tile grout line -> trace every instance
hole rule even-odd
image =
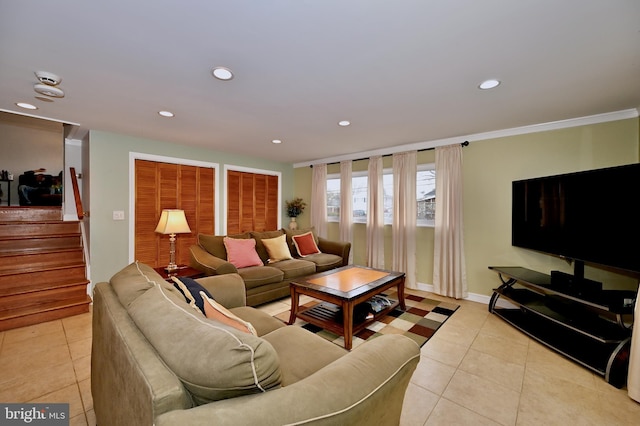
[[[65,337],[65,341],[71,362],[74,373],[75,382],[75,386],[77,390],[80,401],[82,405],[82,415],[87,425],[89,424],[87,409],[80,385],[80,379],[78,375],[78,371],[76,367],[71,350],[68,331],[64,321],[61,319],[61,323],[64,333]]]
[[[445,397],[444,394],[458,371],[462,371],[463,373],[472,375],[482,380],[483,378],[472,373],[470,373],[460,369],[461,364],[469,353],[473,344],[479,336],[482,329],[487,322],[489,317],[487,314],[482,324],[478,329],[477,332],[471,342],[466,349],[459,363],[455,368],[455,371],[444,388],[441,395],[439,395],[438,400],[427,417],[425,424],[427,423],[435,408],[442,399],[471,412],[479,416],[495,423],[499,423],[497,420],[490,418],[483,414],[469,407],[460,404]],[[518,403],[518,409],[516,412],[516,421],[519,408],[519,401]],[[520,400],[521,393],[519,391],[518,396],[518,400]],[[438,360],[431,359],[434,361],[439,362]],[[515,421],[514,425],[518,423]]]

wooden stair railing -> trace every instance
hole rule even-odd
[[[82,202],[80,194],[79,189],[76,172],[74,167],[70,167],[70,173],[73,191],[76,209],[77,215],[79,220],[83,220],[85,213],[83,209]]]

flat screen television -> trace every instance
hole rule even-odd
[[[633,276],[640,275],[640,170],[640,163],[622,166],[551,176],[512,181],[512,245],[562,257],[575,262],[575,278],[584,279],[584,264],[602,265],[623,272],[631,272]]]

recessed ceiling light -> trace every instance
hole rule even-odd
[[[272,140],[272,143],[275,144],[281,144],[282,142],[282,141],[278,139],[276,139]]]
[[[16,103],[17,106],[22,108],[27,109],[33,110],[37,109],[37,107],[31,104],[22,102],[20,102]]]
[[[216,67],[212,69],[212,73],[215,78],[225,81],[231,80],[233,78],[233,74],[231,70],[225,67]]]
[[[164,117],[174,117],[174,114],[172,112],[168,111],[159,111],[158,114]]]
[[[478,87],[483,90],[490,89],[497,87],[499,84],[500,86],[500,81],[495,79],[490,79],[481,83]]]
[[[351,124],[350,121],[346,120],[342,120],[338,122],[338,125],[344,127],[349,126]]]

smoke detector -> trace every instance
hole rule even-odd
[[[64,97],[64,92],[60,89],[49,85],[43,84],[35,84],[34,89],[36,92],[46,96],[58,98],[60,98]]]
[[[58,76],[52,73],[45,71],[36,71],[35,74],[37,78],[40,82],[49,86],[57,86],[61,81],[61,77]]]

